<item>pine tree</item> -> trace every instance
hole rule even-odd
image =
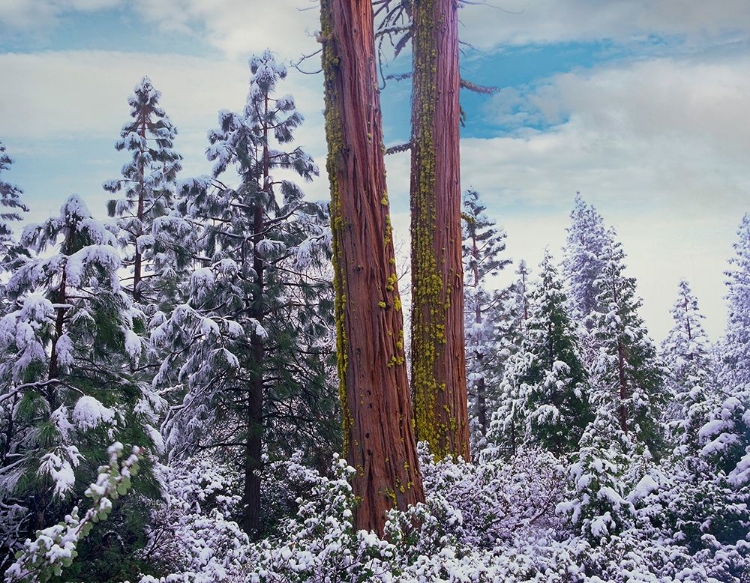
[[[458,61],[458,4],[453,0],[417,0],[412,5],[413,73],[411,155],[411,185],[410,190],[412,255],[411,381],[415,404],[415,428],[417,439],[429,442],[432,453],[439,458],[449,455],[469,457],[469,430],[465,357],[463,294],[463,272],[459,242],[461,235],[461,201],[459,160],[460,80]]]
[[[187,391],[169,423],[169,445],[177,458],[196,449],[228,447],[230,455],[243,470],[242,527],[247,533],[258,537],[261,527],[262,453],[289,455],[296,444],[309,450],[312,458],[315,448],[327,448],[304,437],[309,432],[331,445],[337,441],[331,424],[335,417],[335,398],[329,382],[332,346],[326,320],[326,302],[330,309],[330,287],[324,278],[311,278],[310,263],[324,259],[322,253],[328,238],[325,212],[322,206],[304,201],[301,189],[292,181],[276,179],[275,172],[291,171],[307,181],[318,172],[316,165],[299,147],[291,151],[277,150],[272,146],[289,144],[302,119],[291,96],[275,97],[277,83],[286,77],[286,69],[268,52],[250,60],[251,80],[246,107],[241,114],[223,111],[219,115],[220,128],[209,132],[208,158],[214,161],[213,177],[184,181],[178,210],[194,228],[194,246],[200,265],[192,272],[184,300],[153,332],[155,343],[169,347],[170,353],[156,378],[159,385],[186,386]],[[239,184],[232,188],[217,178],[233,167],[239,176]]]
[[[90,482],[110,443],[117,440],[158,451],[159,441],[155,427],[161,402],[148,388],[133,381],[130,372],[142,352],[141,341],[133,331],[133,320],[139,316],[120,287],[117,271],[121,266],[113,235],[93,219],[81,199],[72,195],[61,208],[60,215],[39,225],[26,226],[20,243],[40,255],[27,260],[14,272],[7,284],[7,294],[12,306],[0,322],[0,375],[2,379],[0,449],[0,506],[26,509],[16,533],[31,532],[57,521],[71,508],[71,496],[81,496],[83,485]],[[59,252],[49,253],[59,239]]]
[[[611,399],[616,405],[619,428],[623,433],[634,436],[636,441],[646,446],[654,456],[660,453],[662,438],[660,423],[660,411],[665,399],[663,384],[663,372],[652,341],[638,312],[642,302],[636,295],[636,279],[625,276],[625,256],[620,243],[615,240],[614,230],[610,230],[607,237],[613,242],[605,247],[601,257],[603,264],[602,270],[595,282],[596,288],[601,290],[596,298],[597,308],[589,317],[587,322],[597,349],[597,358],[593,366],[592,389],[603,394],[603,399]]]
[[[122,167],[123,178],[105,182],[104,187],[108,192],[124,194],[124,198],[110,201],[108,207],[109,215],[118,217],[117,224],[120,230],[119,242],[129,252],[122,264],[133,270],[132,293],[134,301],[141,302],[145,297],[156,296],[150,290],[154,283],[148,281],[148,272],[154,268],[148,265],[153,256],[155,243],[152,228],[155,219],[168,214],[171,208],[177,174],[181,168],[180,161],[182,157],[172,149],[177,130],[159,104],[161,93],[154,88],[149,78],[145,76],[134,88],[134,93],[128,99],[132,121],[124,125],[115,146],[118,151],[125,149],[132,152],[132,160]]]
[[[12,258],[8,256],[11,251],[14,247],[11,241],[13,232],[9,223],[22,220],[22,216],[18,211],[28,212],[28,207],[22,202],[20,198],[23,193],[21,189],[14,185],[0,179],[0,206],[4,207],[6,210],[0,214],[0,258],[4,262]],[[2,142],[0,142],[0,172],[9,170],[13,162],[11,158],[5,153],[6,149]],[[13,253],[14,256],[21,251],[16,248]]]
[[[322,67],[324,72],[326,131],[328,150],[327,168],[330,181],[338,364],[344,429],[344,449],[347,461],[356,471],[353,480],[353,493],[362,500],[355,510],[354,528],[384,532],[386,510],[396,507],[404,511],[409,505],[425,500],[412,425],[412,415],[405,361],[403,326],[385,178],[381,118],[377,79],[372,4],[369,0],[321,0]]]
[[[500,294],[486,289],[486,276],[493,276],[510,263],[510,259],[503,259],[501,255],[505,248],[505,232],[495,228],[495,222],[489,219],[484,212],[487,208],[479,202],[479,193],[469,189],[464,196],[463,255],[465,272],[470,275],[469,283],[465,287],[465,316],[467,371],[469,394],[470,421],[477,424],[477,437],[472,439],[472,445],[477,444],[486,436],[488,425],[488,388],[494,362],[498,356],[497,317],[502,299]]]
[[[674,440],[685,449],[681,450],[683,455],[696,455],[698,447],[698,432],[708,419],[708,415],[712,405],[713,379],[709,340],[701,322],[704,318],[698,308],[697,300],[693,294],[687,281],[683,279],[678,284],[678,297],[671,311],[675,323],[662,344],[662,356],[669,372],[666,378],[670,399],[666,420]]]

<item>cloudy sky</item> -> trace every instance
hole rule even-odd
[[[501,89],[495,96],[461,95],[467,121],[462,140],[463,186],[477,189],[500,225],[508,232],[508,255],[537,265],[546,244],[559,258],[576,190],[602,213],[607,224],[615,226],[628,254],[629,272],[638,279],[644,317],[657,342],[670,327],[669,313],[680,277],[688,277],[707,317],[706,327],[714,340],[722,334],[725,318],[723,275],[740,220],[750,207],[750,3],[746,0],[487,0],[476,0],[460,10],[464,78]],[[0,13],[0,136],[16,164],[2,177],[23,187],[32,222],[54,215],[68,194],[80,193],[95,214],[103,217],[107,196],[100,184],[117,176],[127,156],[113,149],[120,128],[128,119],[127,95],[145,73],[163,94],[162,103],[180,132],[176,146],[184,157],[184,177],[210,172],[204,156],[207,130],[215,126],[218,109],[240,110],[247,92],[247,57],[269,47],[287,62],[316,51],[317,2],[305,0],[1,0]],[[306,121],[297,141],[323,166],[322,77],[292,72],[280,91],[294,94]],[[402,143],[409,135],[409,87],[390,82],[383,92],[385,134],[388,144]],[[408,154],[388,158],[390,199],[402,239],[408,235]],[[312,199],[327,198],[325,176],[305,188]],[[408,56],[388,66],[391,73],[409,69]],[[314,59],[303,66],[315,70]]]

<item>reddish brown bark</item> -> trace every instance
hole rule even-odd
[[[457,0],[415,0],[413,8],[413,75],[411,161],[412,311],[412,381],[416,407],[416,429],[418,439],[428,441],[436,456],[460,455],[469,460],[468,412],[463,319],[463,283],[459,146],[459,89]]]
[[[417,459],[405,362],[401,307],[399,296],[386,190],[380,106],[377,82],[371,0],[321,0],[321,15],[326,104],[326,132],[329,152],[327,166],[331,187],[331,217],[333,240],[339,370],[344,432],[344,447],[347,461],[356,471],[353,480],[353,493],[361,499],[355,511],[355,526],[382,534],[387,510],[395,506],[401,509],[425,499]]]

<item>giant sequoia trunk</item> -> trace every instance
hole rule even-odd
[[[321,15],[326,108],[326,133],[329,151],[327,165],[330,180],[336,302],[337,341],[346,461],[357,470],[353,478],[353,493],[362,499],[355,511],[355,528],[383,532],[386,511],[394,506],[400,509],[424,500],[414,437],[405,361],[401,306],[398,290],[385,178],[380,106],[377,85],[371,0],[321,0]]]
[[[417,439],[429,442],[433,453],[440,458],[446,455],[460,455],[469,460],[468,412],[463,319],[463,285],[460,174],[459,169],[459,96],[460,80],[458,64],[457,0],[415,0],[413,10],[413,74],[411,162],[412,311],[412,384],[415,397]]]

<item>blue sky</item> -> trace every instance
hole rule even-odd
[[[655,339],[660,341],[670,326],[669,313],[680,277],[688,277],[706,315],[709,334],[717,339],[724,327],[723,276],[741,216],[750,209],[750,2],[686,0],[493,0],[461,8],[462,70],[466,79],[501,88],[494,97],[461,94],[467,120],[462,139],[462,184],[479,190],[492,216],[508,231],[508,255],[537,265],[546,244],[559,259],[575,191],[580,191],[617,228],[644,301],[643,314]],[[215,125],[218,109],[240,109],[247,93],[247,58],[269,47],[287,61],[316,50],[317,4],[306,0],[3,0],[0,14],[0,137],[16,164],[2,177],[23,187],[32,222],[54,215],[68,194],[79,193],[97,216],[104,217],[107,197],[100,183],[117,177],[126,157],[112,147],[128,114],[127,97],[141,76],[147,73],[163,95],[162,103],[180,132],[175,147],[185,156],[183,177],[210,172],[205,158],[206,132]],[[293,93],[307,121],[297,140],[323,166],[322,78],[292,72],[280,91]],[[409,134],[409,82],[390,83],[382,95],[386,142],[403,143]],[[390,197],[398,236],[408,237],[408,154],[387,159]],[[311,198],[327,198],[325,175],[305,188]],[[408,70],[408,54],[390,66],[391,71]]]

